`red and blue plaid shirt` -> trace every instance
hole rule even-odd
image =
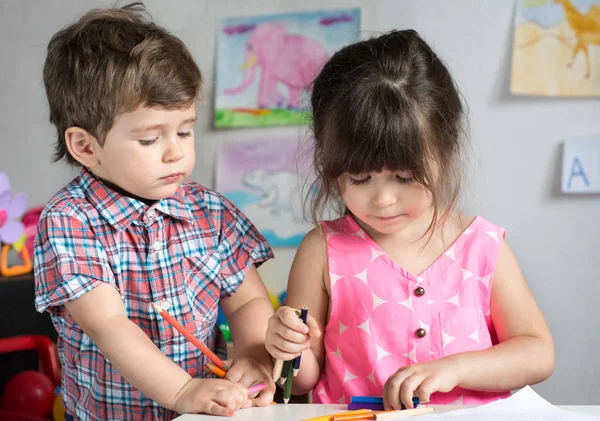
[[[161,200],[149,206],[140,201],[120,194],[105,185],[84,168],[80,175],[51,199],[41,217],[35,245],[35,305],[39,312],[48,310],[59,335],[58,346],[63,373],[62,392],[66,410],[78,420],[166,420],[174,418],[177,414],[160,406],[126,382],[63,307],[65,303],[78,298],[101,283],[111,284],[119,291],[130,320],[140,327],[162,352],[194,377],[205,376],[203,368],[208,359],[154,311],[151,302],[170,304],[168,311],[191,332],[222,358],[226,358],[226,345],[216,322],[219,299],[235,292],[250,268],[272,257],[272,253],[265,239],[236,207],[220,195],[194,183],[184,183],[173,197]]]

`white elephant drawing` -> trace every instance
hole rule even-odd
[[[294,202],[294,190],[297,185],[297,177],[295,173],[287,171],[282,171],[269,173],[262,169],[257,169],[245,175],[242,180],[243,184],[250,189],[258,191],[262,193],[258,203],[261,207],[268,208],[272,215],[278,215],[284,212],[293,212]]]

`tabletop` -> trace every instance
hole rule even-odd
[[[186,414],[176,418],[174,421],[214,421],[218,419],[230,421],[300,421],[311,418],[326,415],[342,412],[347,410],[347,405],[339,404],[335,405],[317,404],[278,404],[260,408],[256,407],[239,410],[235,416],[226,418],[207,415],[195,414]],[[595,415],[600,416],[600,405],[578,405],[576,406],[556,406],[559,408],[587,415]],[[435,408],[435,413],[441,413],[464,408],[468,406],[454,405],[430,405]]]

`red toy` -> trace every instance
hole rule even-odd
[[[55,395],[55,389],[60,383],[60,369],[55,344],[47,337],[40,335],[25,335],[0,339],[0,353],[15,352],[29,350],[36,350],[40,360],[42,372],[32,371],[25,371],[18,374],[11,379],[6,386],[0,411],[0,421],[8,420],[15,421],[40,421],[51,413]]]
[[[5,409],[19,413],[43,417],[47,416],[51,413],[55,395],[55,387],[50,379],[45,374],[35,371],[23,371],[12,377],[6,386],[3,399],[3,405]]]

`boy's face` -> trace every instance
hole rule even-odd
[[[142,199],[158,200],[172,196],[181,184],[191,173],[195,164],[195,153],[193,128],[196,120],[196,111],[194,103],[190,108],[184,109],[169,110],[139,106],[136,110],[116,116],[113,126],[106,136],[103,146],[96,145],[94,153],[99,163],[90,168],[95,175]]]

